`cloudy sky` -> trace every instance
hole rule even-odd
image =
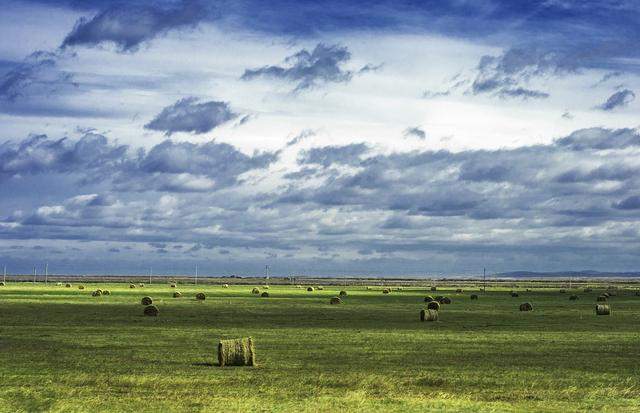
[[[268,264],[273,274],[384,275],[476,274],[517,270],[640,270],[640,37],[640,6],[636,0],[388,0],[361,2],[294,0],[180,1],[21,1],[5,0],[0,20],[0,259],[11,272],[28,272],[47,261],[53,273],[129,273],[192,274],[197,263],[202,274],[262,274]]]

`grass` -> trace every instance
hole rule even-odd
[[[339,307],[328,303],[343,287],[329,287],[311,293],[294,287],[270,286],[270,300],[259,300],[247,286],[179,286],[183,298],[172,299],[174,289],[162,284],[130,289],[127,283],[85,284],[86,290],[12,282],[0,289],[0,412],[65,411],[277,411],[321,412],[342,409],[349,411],[385,412],[428,411],[509,412],[640,411],[640,344],[640,298],[627,291],[609,299],[613,315],[601,318],[595,315],[595,301],[602,288],[589,293],[577,292],[581,299],[573,301],[556,289],[536,289],[513,299],[506,289],[456,294],[454,289],[439,284],[437,289],[454,301],[441,309],[438,322],[420,323],[419,316],[428,289],[405,288],[384,296],[379,288],[352,287]],[[217,367],[218,340],[251,336],[255,341],[257,367]],[[144,295],[151,295],[160,310],[159,317],[144,317],[139,302]],[[518,312],[519,305],[527,300],[534,304],[534,312]],[[110,289],[111,296],[90,297],[95,288]],[[206,292],[206,301],[196,301],[195,292]],[[478,293],[479,300],[468,299],[471,293]]]

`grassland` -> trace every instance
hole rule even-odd
[[[344,411],[469,411],[563,411],[640,411],[640,298],[629,290],[609,299],[614,314],[597,317],[594,312],[595,298],[602,290],[584,293],[581,289],[562,294],[556,289],[536,289],[512,299],[506,288],[479,293],[479,300],[469,300],[470,290],[457,295],[453,286],[434,293],[410,287],[384,296],[380,288],[330,287],[312,292],[290,286],[271,286],[269,299],[251,294],[251,286],[178,286],[184,297],[172,298],[173,289],[163,283],[132,289],[126,284],[85,284],[85,288],[9,283],[0,290],[0,412],[65,411],[299,411],[303,412]],[[248,368],[215,366],[218,339],[252,336],[256,341],[258,367]],[[454,299],[440,311],[440,322],[421,323],[418,316],[426,294],[444,294]],[[161,311],[158,318],[143,316],[140,298],[149,294]],[[341,305],[329,305],[329,299],[345,288],[348,292]],[[536,309],[531,313],[518,312],[519,303],[531,301]],[[91,297],[92,289],[110,289],[111,296]],[[195,301],[195,292],[205,291],[207,300]],[[576,302],[568,299],[574,292],[581,297]]]

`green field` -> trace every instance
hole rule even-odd
[[[271,286],[269,299],[251,295],[252,286],[178,286],[184,297],[172,298],[173,289],[166,284],[130,289],[128,284],[85,284],[85,288],[10,283],[0,289],[0,410],[5,412],[62,411],[297,411],[420,411],[640,411],[640,298],[631,291],[621,291],[609,300],[612,316],[595,316],[594,304],[602,289],[587,293],[575,289],[563,295],[556,289],[535,289],[512,299],[507,289],[480,292],[478,301],[469,300],[470,290],[460,294],[440,287],[436,293],[413,287],[383,295],[380,287],[330,287],[312,292],[289,286]],[[216,367],[218,339],[253,336],[257,352],[257,367]],[[442,307],[439,322],[419,322],[419,314],[425,294],[451,296],[453,303]],[[144,317],[140,298],[149,294],[161,311],[158,317]],[[329,305],[329,299],[343,288],[349,292],[340,305]],[[98,287],[112,291],[110,296],[92,297],[90,292]],[[526,301],[533,303],[534,312],[518,312],[518,305]],[[204,302],[193,299],[199,290],[208,294]],[[575,302],[568,299],[574,292],[581,298]]]

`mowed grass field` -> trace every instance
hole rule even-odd
[[[65,411],[169,412],[174,411],[285,411],[308,412],[341,411],[419,412],[432,411],[542,411],[547,412],[602,411],[620,412],[640,411],[640,299],[631,290],[610,298],[612,316],[595,316],[595,299],[603,290],[584,293],[581,289],[562,294],[556,289],[537,289],[512,299],[507,290],[472,291],[456,294],[453,289],[439,288],[437,292],[406,288],[384,296],[379,286],[370,291],[363,287],[325,287],[323,291],[308,292],[291,286],[270,286],[268,299],[251,294],[252,286],[177,286],[183,298],[172,298],[173,289],[165,283],[130,289],[128,284],[85,284],[85,289],[15,283],[0,288],[0,410],[4,412]],[[257,367],[217,367],[216,351],[219,338],[250,337],[256,341]],[[425,307],[424,296],[448,295],[454,303],[442,307],[439,322],[419,322],[419,311]],[[140,298],[149,294],[161,311],[158,317],[144,317]],[[340,305],[329,305],[329,299],[343,289],[349,293]],[[110,289],[111,296],[91,297],[95,288]],[[518,312],[520,303],[533,302],[534,312]],[[194,295],[202,290],[207,296],[206,301],[196,301]],[[581,298],[575,302],[568,299],[574,292]],[[479,295],[478,301],[468,299],[473,291]]]

